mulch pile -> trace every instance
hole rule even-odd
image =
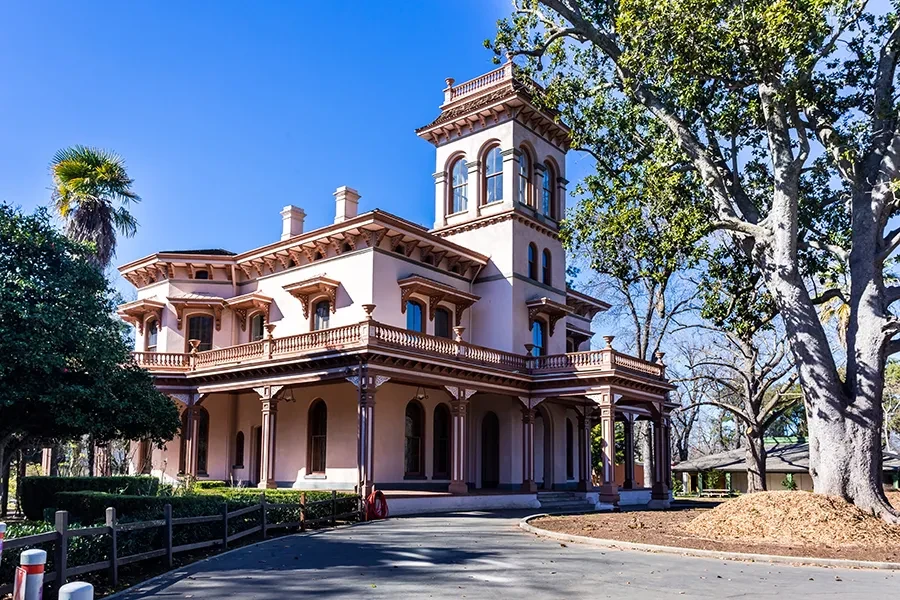
[[[889,546],[900,545],[900,526],[888,524],[881,519],[868,514],[839,498],[798,491],[774,491],[743,495],[702,513],[688,523],[687,530],[698,537],[720,540],[743,540],[784,544],[796,544],[831,547],[860,545],[875,546]]]

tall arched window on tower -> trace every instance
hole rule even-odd
[[[528,193],[530,180],[530,159],[526,151],[521,150],[517,160],[518,169],[517,180],[517,199],[519,203],[528,205],[531,204]]]
[[[313,318],[313,330],[320,330],[329,328],[330,316],[330,300],[323,300],[316,303]]]
[[[253,342],[263,340],[265,333],[265,317],[263,313],[257,313],[250,319],[250,341]]]
[[[502,161],[501,151],[499,146],[495,146],[489,150],[485,158],[485,198],[484,203],[491,203],[503,200],[503,184]]]
[[[327,406],[323,400],[319,399],[314,401],[309,410],[308,423],[308,474],[324,474],[326,469],[327,443]]]
[[[424,321],[423,317],[424,311],[422,304],[414,300],[409,300],[406,305],[407,325],[407,330],[422,333],[424,333]]]
[[[450,311],[442,307],[436,309],[434,315],[434,336],[450,339],[451,337],[451,318]]]
[[[533,356],[542,356],[547,354],[547,346],[546,323],[538,319],[535,319],[532,324],[531,332],[532,334],[532,343],[534,347],[532,352]]]
[[[145,347],[147,352],[157,352],[158,343],[159,323],[156,318],[153,318],[147,322],[145,326],[146,332],[146,340]]]
[[[553,217],[553,195],[553,184],[554,174],[552,168],[548,164],[544,171],[542,179],[541,208],[540,209],[542,214],[548,217]]]
[[[552,285],[551,254],[548,249],[544,249],[542,253],[542,283],[548,285]]]
[[[537,281],[538,277],[537,270],[537,248],[534,243],[530,243],[528,247],[527,262],[528,260],[528,277],[533,280]]]
[[[450,202],[450,213],[456,213],[467,210],[467,190],[468,168],[467,164],[464,158],[459,158],[453,164],[451,170],[452,186],[452,190]]]
[[[424,411],[420,403],[414,400],[407,404],[405,415],[405,477],[424,477]]]
[[[204,351],[212,349],[213,327],[213,316],[201,314],[199,315],[194,315],[188,318],[188,341],[193,339],[200,340],[198,351]],[[189,344],[187,349],[190,350]]]

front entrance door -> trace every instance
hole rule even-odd
[[[500,446],[499,442],[500,432],[500,426],[499,419],[494,412],[489,412],[484,416],[482,424],[481,447],[482,454],[481,471],[482,488],[499,488],[500,472]]]

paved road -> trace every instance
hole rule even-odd
[[[673,597],[698,598],[883,598],[900,590],[900,575],[893,572],[790,567],[597,549],[571,544],[566,546],[525,533],[516,526],[520,513],[472,514],[395,519],[304,535],[286,536],[197,564],[116,597],[121,600],[190,598],[201,599],[254,600],[320,598],[328,599],[469,598],[509,599],[604,598],[653,599]]]

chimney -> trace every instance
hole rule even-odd
[[[303,209],[292,205],[288,205],[281,211],[282,221],[282,229],[281,240],[285,240],[303,233],[304,220],[306,215]]]
[[[334,223],[340,223],[357,216],[358,212],[358,203],[360,196],[356,190],[347,186],[340,186],[334,193],[336,200],[336,214]]]

